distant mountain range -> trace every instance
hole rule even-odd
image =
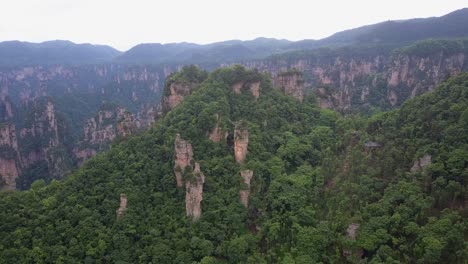
[[[152,43],[140,44],[123,53],[109,46],[85,44],[76,44],[72,42],[59,40],[40,43],[32,43],[16,41],[0,42],[0,66],[20,65],[49,64],[91,64],[108,62],[138,64],[171,64],[192,63],[203,64],[238,61],[263,58],[275,54],[292,51],[317,48],[327,46],[368,45],[382,44],[398,46],[404,45],[414,41],[432,38],[455,38],[468,37],[468,8],[464,8],[440,17],[423,18],[382,22],[336,33],[329,37],[318,40],[303,40],[294,42],[282,39],[262,38],[246,41],[232,40],[203,45],[183,42],[166,44]]]
[[[121,52],[109,46],[102,45],[82,44],[77,44],[70,41],[58,40],[39,43],[33,43],[17,41],[10,41],[0,42],[0,65],[26,65],[49,64],[87,64],[111,61],[121,54]]]

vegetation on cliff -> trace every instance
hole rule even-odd
[[[467,257],[465,241],[467,210],[465,206],[468,148],[468,74],[462,74],[444,83],[433,92],[410,100],[400,109],[367,117],[355,116],[344,117],[333,111],[320,109],[312,96],[306,97],[302,103],[281,93],[264,74],[237,66],[215,70],[196,90],[147,132],[115,145],[106,153],[98,155],[66,179],[45,185],[44,181],[35,181],[29,191],[0,193],[0,241],[1,263],[40,262],[194,263],[357,263],[361,261],[371,263],[462,263]],[[195,221],[185,215],[185,189],[177,188],[174,172],[174,144],[177,134],[193,146],[193,155],[204,174],[202,209],[201,217]],[[248,151],[245,161],[238,163],[234,157],[234,130],[239,127],[248,131]],[[252,170],[248,208],[241,203],[239,191],[247,188],[239,172]],[[215,126],[227,134],[218,142],[211,141],[209,135]],[[260,82],[258,99],[249,90],[249,84]],[[126,209],[116,216],[122,195],[124,193]],[[191,171],[186,171],[184,180],[191,181]]]

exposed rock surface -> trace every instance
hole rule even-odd
[[[67,164],[63,162],[65,157],[60,152],[65,149],[64,145],[63,138],[60,134],[59,123],[61,124],[61,129],[65,130],[66,128],[62,121],[58,119],[54,103],[47,99],[45,103],[41,101],[33,102],[30,115],[31,119],[27,126],[23,127],[19,132],[19,145],[22,146],[20,150],[21,154],[21,167],[26,168],[34,165],[40,162],[46,162],[48,166],[50,175],[58,177],[64,173],[67,169]],[[40,142],[39,144],[29,145],[22,144],[22,142]]]
[[[290,70],[302,72],[304,77],[304,87],[310,87],[316,93],[321,107],[334,109],[340,111],[349,111],[353,108],[372,105],[391,108],[399,105],[407,99],[431,90],[442,81],[448,78],[468,69],[468,52],[451,53],[443,51],[435,51],[429,55],[401,52],[394,55],[389,51],[374,51],[370,50],[364,55],[351,51],[344,53],[315,54],[298,56],[291,58],[276,57],[269,59],[242,63],[249,68],[256,68],[272,75],[276,85],[300,100],[303,98],[302,87],[297,85],[298,76],[291,75],[287,76],[282,75]],[[381,98],[388,104],[382,106]],[[325,86],[332,89],[323,89]]]
[[[122,193],[120,195],[120,205],[116,212],[118,218],[122,216],[126,210],[127,208],[127,199],[126,194]]]
[[[124,138],[132,135],[139,129],[143,127],[138,119],[134,117],[134,115],[122,107],[115,106],[112,109],[100,110],[96,116],[87,120],[86,124],[83,129],[83,139],[80,143],[80,146],[74,148],[73,153],[79,165],[80,165],[86,160],[96,155],[99,150],[104,150],[111,142],[117,138]],[[145,123],[145,127],[149,124]]]
[[[185,181],[186,199],[185,197],[186,215],[194,220],[194,221],[200,218],[202,212],[201,209],[201,202],[203,198],[203,185],[205,181],[205,176],[200,168],[200,163],[193,161],[193,147],[189,142],[181,138],[178,133],[175,140],[175,159],[174,172],[176,176],[177,186],[182,187]]]
[[[0,145],[3,145],[8,146],[14,149],[14,150],[18,150],[18,146],[16,132],[16,128],[14,124],[3,124],[0,128]]]
[[[195,87],[195,84],[188,83],[184,82],[172,82],[169,87],[168,95],[166,95],[163,99],[162,103],[163,107],[163,112],[166,113],[171,110],[173,109],[181,103],[186,96],[190,95]]]
[[[302,102],[304,99],[305,90],[303,76],[302,78],[302,73],[297,71],[292,71],[288,72],[284,72],[279,74],[275,79],[275,84],[287,95],[291,96],[295,98],[299,101]]]
[[[241,95],[242,88],[244,83],[242,82],[238,82],[232,85],[232,90],[234,93],[239,95],[240,93]]]
[[[241,164],[243,163],[246,157],[248,150],[249,137],[249,133],[247,129],[239,128],[241,127],[236,126],[234,133],[234,153],[236,162],[237,162]]]
[[[0,147],[2,151],[0,153],[0,185],[1,189],[12,190],[16,188],[16,179],[19,174],[19,159],[18,144],[16,134],[16,129],[14,124],[5,124],[0,127]]]
[[[175,149],[175,156],[176,154],[175,160],[174,171],[176,178],[178,188],[183,186],[183,174],[187,167],[194,169],[193,168],[193,149],[191,144],[187,141],[181,138],[179,134],[177,134],[174,145]]]
[[[253,171],[249,170],[244,170],[240,173],[243,180],[244,188],[243,187],[240,191],[240,198],[241,202],[246,208],[248,207],[250,192],[250,183],[253,176]]]
[[[242,92],[246,90],[250,91],[250,92],[255,99],[256,100],[258,99],[260,95],[261,84],[259,81],[255,81],[253,82],[246,82],[248,83],[242,82],[237,82],[233,84],[231,88],[234,93],[235,94],[239,95],[243,93]]]
[[[201,209],[201,202],[203,198],[203,185],[205,181],[205,175],[201,172],[199,163],[195,161],[195,166],[193,170],[193,177],[187,179],[185,183],[186,191],[186,215],[194,220],[196,220],[200,218],[202,212]]]
[[[410,170],[412,173],[416,173],[422,170],[427,166],[431,165],[432,163],[432,156],[427,154],[422,157],[416,160]]]
[[[260,88],[261,83],[259,82],[254,82],[250,84],[249,88],[251,93],[257,101],[258,97],[259,99],[260,94],[260,90],[261,86]]]

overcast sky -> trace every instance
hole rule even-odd
[[[258,37],[272,37],[293,40],[322,38],[342,30],[388,20],[422,17],[440,16],[460,8],[468,7],[468,0],[324,0],[320,1],[308,0],[229,0],[114,0],[1,0],[0,19],[0,41],[9,40],[17,40],[39,42],[47,40],[64,39],[79,43],[107,44],[124,51],[139,43],[158,43],[181,42],[208,43],[231,39],[249,40]]]

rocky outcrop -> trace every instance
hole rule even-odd
[[[116,210],[117,218],[121,217],[127,209],[127,199],[126,194],[122,193],[120,195],[120,205],[118,209]]]
[[[201,172],[199,163],[195,161],[195,164],[192,175],[187,179],[185,183],[186,191],[186,215],[194,220],[198,220],[200,217],[202,212],[201,209],[201,204],[203,197],[203,185],[205,181],[205,175]]]
[[[236,126],[234,132],[234,154],[236,162],[242,164],[244,161],[248,152],[249,134],[248,130],[240,127],[241,126]]]
[[[233,92],[238,95],[241,94],[241,93],[243,86],[244,83],[242,82],[237,82],[233,84],[232,87],[231,86]]]
[[[174,171],[176,178],[177,186],[182,188],[183,184],[183,180],[184,180],[183,176],[187,168],[193,169],[193,149],[191,144],[187,141],[181,138],[179,134],[177,134],[174,145],[175,151],[175,160]]]
[[[261,83],[259,82],[254,82],[249,85],[249,88],[252,95],[256,100],[258,99],[260,95]]]
[[[166,113],[173,109],[181,103],[185,97],[191,94],[196,84],[192,84],[184,82],[172,82],[169,86],[168,91],[166,91],[167,95],[162,99],[162,103],[163,113]]]
[[[275,79],[275,85],[279,87],[285,94],[293,97],[301,103],[304,99],[305,90],[303,76],[302,78],[302,73],[296,70],[292,70],[294,71],[283,72],[279,74]]]
[[[201,204],[203,197],[203,185],[205,181],[205,177],[200,168],[200,163],[193,161],[193,147],[189,142],[181,138],[177,133],[174,145],[175,149],[175,158],[174,173],[176,176],[177,186],[182,187],[185,181],[186,199],[185,197],[186,215],[194,220],[194,221],[200,218],[201,214]]]
[[[432,156],[427,154],[422,157],[416,160],[413,165],[411,169],[410,168],[411,173],[416,173],[421,171],[426,167],[432,164]]]
[[[250,183],[253,176],[253,171],[249,170],[244,170],[240,172],[243,181],[243,185],[240,191],[240,200],[243,205],[247,208],[248,207],[250,192]]]
[[[256,81],[252,82],[246,82],[248,83],[241,82],[237,82],[232,85],[231,88],[234,94],[240,95],[244,90],[248,90],[256,100],[259,98],[260,94],[261,85],[260,81]]]

